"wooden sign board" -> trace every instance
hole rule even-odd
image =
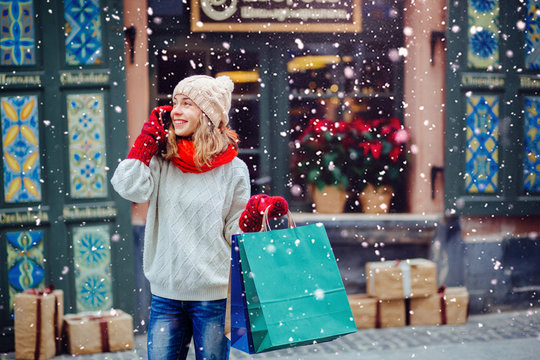
[[[361,32],[362,26],[361,0],[191,0],[191,31],[196,32],[327,32],[335,33],[356,32]]]

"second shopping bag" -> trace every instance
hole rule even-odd
[[[339,271],[323,223],[255,233],[246,233],[233,236],[231,275],[230,314],[231,338],[232,346],[248,353],[255,353],[331,340],[343,335],[357,331],[354,320]]]

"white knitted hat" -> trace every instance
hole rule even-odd
[[[176,95],[181,94],[190,98],[208,117],[214,126],[218,127],[222,121],[226,126],[229,120],[228,115],[231,105],[231,98],[234,84],[228,76],[220,76],[216,78],[203,75],[194,75],[186,78],[180,81],[176,86],[173,92],[173,100]]]

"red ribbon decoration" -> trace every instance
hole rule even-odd
[[[438,291],[439,295],[440,302],[441,322],[443,325],[447,324],[447,316],[446,307],[445,294],[446,286],[442,285],[444,286],[439,287]]]
[[[376,317],[375,326],[376,328],[380,328],[381,326],[381,322],[380,305],[380,301],[382,300],[377,299],[376,302]]]
[[[100,319],[100,327],[101,343],[102,351],[105,352],[110,352],[109,342],[108,325],[108,321],[105,319]]]
[[[47,294],[49,294],[53,292],[55,288],[53,285],[51,285],[41,289],[31,288],[32,289],[27,289],[23,291],[24,293],[31,294],[35,295],[40,296]]]
[[[41,296],[43,295],[37,295],[37,299],[36,303],[37,309],[36,318],[37,316],[36,325],[36,338],[35,347],[34,358],[35,360],[39,359],[40,352],[41,334]]]
[[[58,317],[58,299],[55,295],[54,321],[55,341],[56,353],[58,356],[61,352],[62,338],[60,332],[59,334]]]

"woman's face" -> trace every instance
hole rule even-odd
[[[173,108],[171,112],[171,117],[174,128],[174,131],[177,136],[188,137],[192,135],[199,125],[200,118],[202,114],[201,109],[189,98],[181,94],[177,94],[173,100]]]

